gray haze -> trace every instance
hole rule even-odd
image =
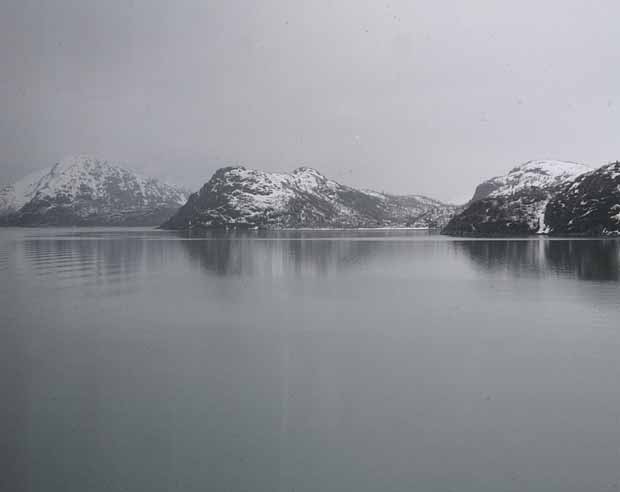
[[[620,157],[619,3],[614,1],[438,1],[388,0],[379,2],[311,0],[217,1],[109,0],[0,0],[0,181],[10,181],[34,169],[48,166],[66,154],[86,153],[131,164],[140,171],[197,188],[219,166],[238,163],[268,170],[289,170],[304,163],[346,184],[400,193],[415,192],[457,202],[468,199],[479,180],[504,172],[517,163],[536,158],[566,159],[597,165]]]

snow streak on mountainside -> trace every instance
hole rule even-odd
[[[82,225],[157,225],[170,217],[187,198],[187,194],[175,187],[147,178],[100,160],[89,157],[80,156],[65,159],[49,169],[33,173],[14,184],[4,187],[0,192],[0,221],[6,225],[61,225],[65,226]]]
[[[32,199],[37,190],[40,180],[49,172],[49,168],[32,173],[13,184],[7,185],[0,190],[0,215],[5,215],[9,213],[17,211]]]
[[[601,235],[605,236],[620,235],[620,162],[614,162],[576,178],[570,185],[555,196],[549,203],[546,210],[545,221],[548,225],[550,234],[567,235],[581,235],[586,236]]]
[[[546,226],[544,220],[546,207],[549,200],[572,180],[591,170],[588,166],[571,162],[538,160],[525,163],[512,169],[508,174],[488,180],[478,186],[469,204],[463,212],[453,218],[444,229],[443,233],[457,235],[506,235],[539,233],[546,232]]]
[[[238,167],[220,168],[198,193],[193,194],[180,211],[162,226],[171,229],[243,227],[281,228],[318,227],[390,227],[399,226],[436,227],[445,224],[456,208],[422,196],[395,196],[369,191],[362,191],[342,185],[327,178],[314,169],[302,167],[290,173],[270,173]]]

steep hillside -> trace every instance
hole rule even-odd
[[[32,174],[12,185],[4,187],[0,192],[0,221],[5,225],[27,226],[50,225],[66,226],[101,225],[157,225],[166,220],[185,202],[187,195],[180,189],[160,182],[154,179],[144,177],[115,165],[89,157],[80,156],[65,159],[49,169]]]
[[[530,161],[512,169],[508,174],[487,180],[478,186],[471,201],[461,213],[452,218],[443,231],[447,235],[522,235],[546,232],[545,210],[550,199],[575,178],[591,170],[589,167],[571,162],[555,161]]]
[[[614,162],[576,178],[571,185],[559,193],[550,201],[545,214],[545,221],[549,229],[549,234],[590,236],[601,235],[620,235],[620,162]]]
[[[327,178],[314,169],[303,167],[289,173],[270,173],[238,167],[226,167],[218,170],[199,192],[192,195],[187,203],[162,227],[170,229],[242,227],[279,228],[322,227],[388,227],[401,226],[434,227],[444,225],[456,208],[422,196],[393,196],[370,191],[363,191],[345,186]]]

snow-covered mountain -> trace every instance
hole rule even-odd
[[[620,235],[620,162],[614,162],[585,174],[580,175],[567,187],[552,198],[547,207],[545,215],[545,220],[550,234],[565,235]]]
[[[472,198],[471,202],[488,197],[496,197],[516,194],[521,191],[528,188],[551,189],[562,185],[583,173],[592,170],[585,165],[572,162],[551,160],[533,160],[515,167],[505,175],[492,178],[478,185]]]
[[[528,161],[512,169],[508,174],[490,179],[478,185],[472,199],[463,211],[452,219],[442,231],[447,234],[460,235],[507,235],[541,233],[547,231],[545,223],[545,210],[550,199],[570,182],[577,177],[592,170],[587,166],[571,162],[547,160]]]
[[[0,190],[0,222],[6,225],[61,225],[65,226],[82,225],[158,225],[169,218],[186,200],[188,194],[179,188],[165,184],[151,178],[146,178],[115,165],[91,157],[79,156],[66,158],[52,167],[32,174]]]
[[[418,195],[395,196],[369,191],[363,191],[345,186],[327,178],[314,169],[302,166],[291,173],[271,173],[239,167],[226,167],[218,170],[199,192],[192,195],[184,206],[161,227],[172,229],[239,227],[282,228],[317,227],[376,227],[403,226],[436,227],[445,224],[457,207]]]

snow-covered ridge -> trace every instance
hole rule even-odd
[[[315,169],[307,167],[300,167],[289,173],[274,173],[240,167],[225,168],[226,180],[221,186],[234,185],[237,189],[230,190],[229,203],[234,206],[244,209],[258,211],[262,209],[276,209],[285,205],[300,193],[315,195],[327,196],[335,200],[337,191],[353,191],[373,197],[384,202],[388,201],[392,198],[402,198],[369,190],[362,191],[342,185],[333,180],[327,178]],[[411,195],[407,197],[420,201],[420,205],[433,206],[446,206],[442,202],[418,195]],[[345,213],[352,214],[351,210],[341,210]]]
[[[198,227],[326,227],[431,226],[437,221],[444,222],[456,207],[421,196],[393,196],[371,191],[354,189],[327,178],[316,170],[308,167],[300,167],[289,173],[273,173],[239,167],[220,168],[198,194],[193,194],[188,203],[164,226],[175,229]]]
[[[592,171],[590,167],[573,162],[550,160],[533,160],[515,167],[505,175],[492,178],[478,185],[470,203],[464,211],[453,218],[443,231],[449,234],[485,235],[498,234],[528,234],[549,232],[545,219],[545,211],[550,199],[575,179]]]
[[[117,217],[127,213],[146,213],[159,208],[177,208],[187,201],[188,194],[179,188],[148,178],[107,161],[88,156],[75,156],[66,158],[49,168],[31,174],[11,185],[5,186],[0,192],[0,216],[11,216],[12,222],[19,225],[26,214],[31,220],[36,214],[36,223],[45,223],[44,215],[62,213],[65,220],[71,223],[68,214],[76,214],[78,221],[97,216],[103,221],[105,215],[113,215]]]
[[[548,189],[562,184],[592,170],[589,166],[573,162],[553,160],[532,160],[513,168],[505,175],[492,178],[481,184],[477,189],[472,201],[486,197],[495,197],[515,194],[525,189],[530,188]]]

